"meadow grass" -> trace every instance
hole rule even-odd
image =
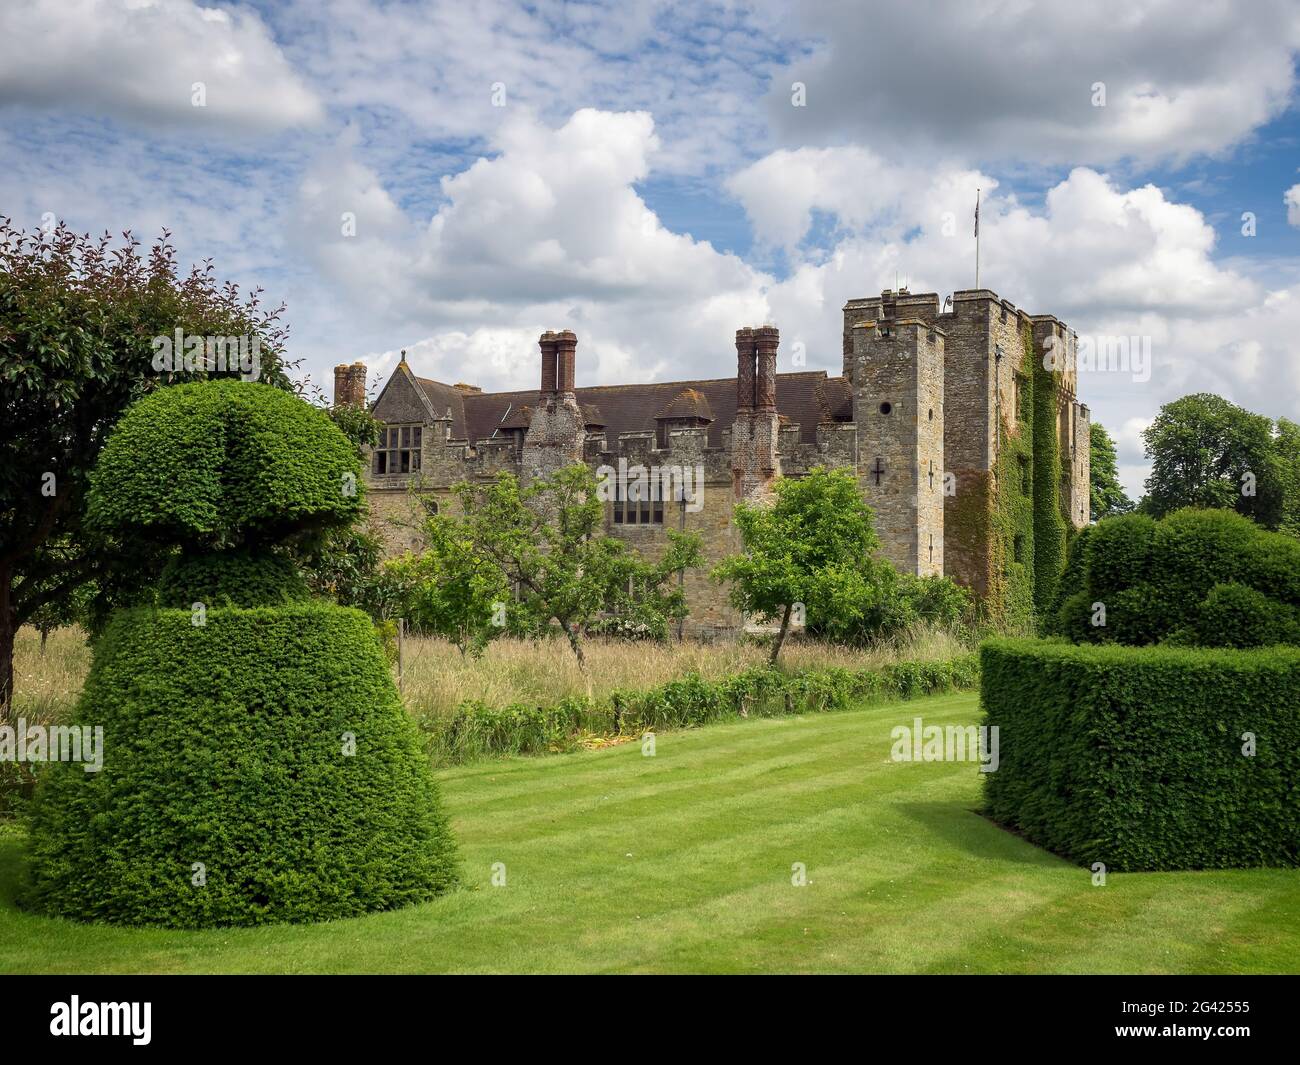
[[[518,703],[549,706],[571,696],[602,700],[617,689],[646,690],[693,672],[712,682],[767,663],[768,648],[754,641],[639,643],[590,639],[584,645],[586,671],[578,669],[575,656],[563,640],[532,641],[503,638],[493,642],[479,659],[460,655],[453,645],[439,639],[409,638],[403,656],[403,694],[409,709],[423,717],[448,713],[464,700],[477,700],[494,707]],[[790,640],[781,653],[780,667],[789,670],[832,667],[863,670],[903,661],[947,661],[970,652],[972,646],[945,630],[921,627],[867,649],[848,649],[808,640]]]
[[[478,700],[492,707],[513,704],[552,705],[574,695],[602,699],[617,689],[647,689],[695,671],[705,680],[717,680],[766,663],[767,648],[753,641],[645,643],[596,639],[585,642],[586,671],[579,670],[573,653],[562,639],[535,641],[505,638],[492,642],[481,657],[462,656],[451,643],[436,638],[408,637],[404,644],[402,686],[406,706],[423,718],[448,713],[464,700]],[[65,718],[74,705],[90,662],[90,652],[81,629],[65,628],[51,633],[43,652],[38,632],[30,627],[19,630],[15,651],[15,712],[34,724]],[[800,639],[789,640],[781,655],[781,667],[789,670],[835,666],[851,669],[868,669],[902,661],[946,661],[971,651],[971,645],[945,630],[919,627],[869,649],[853,650]]]
[[[438,773],[461,851],[464,888],[431,903],[362,918],[314,925],[184,932],[86,925],[25,914],[14,906],[23,837],[13,828],[0,833],[0,971],[9,973],[374,972],[789,972],[1223,973],[1300,971],[1300,870],[1270,870],[1110,875],[1104,887],[1093,887],[1091,872],[1042,851],[980,817],[980,776],[974,763],[890,761],[890,729],[921,715],[927,724],[970,724],[977,720],[977,696],[964,693],[825,714],[740,721],[659,735],[654,758],[633,744],[549,757],[484,761]],[[792,884],[795,862],[806,867],[806,887]],[[491,885],[496,862],[506,885]]]
[[[43,645],[39,631],[25,626],[16,633],[14,663],[14,717],[22,717],[30,724],[46,724],[66,718],[76,701],[90,663],[91,653],[84,634],[79,628],[67,627],[52,631]]]

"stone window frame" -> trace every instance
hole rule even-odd
[[[614,496],[611,503],[613,524],[625,527],[664,527],[664,500],[659,492],[652,490],[650,499],[627,499],[627,485],[623,483],[620,478],[613,478]]]
[[[422,464],[423,423],[393,423],[381,425],[379,441],[373,450],[371,465],[372,473],[377,476],[397,476],[420,472]]]

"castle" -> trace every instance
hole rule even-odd
[[[435,507],[458,481],[490,479],[503,470],[529,479],[581,460],[596,470],[644,469],[684,471],[690,491],[663,494],[632,491],[619,476],[606,509],[607,530],[652,557],[664,548],[670,528],[699,533],[709,565],[741,548],[730,514],[736,501],[762,499],[774,477],[799,477],[818,465],[852,470],[873,513],[884,556],[900,569],[918,575],[947,574],[972,590],[988,612],[1009,619],[1032,616],[1036,567],[1059,566],[1061,539],[1089,521],[1089,412],[1076,398],[1075,334],[1052,315],[1028,315],[988,289],[957,291],[941,308],[937,294],[899,290],[848,302],[843,309],[843,359],[840,377],[821,371],[778,372],[779,334],[775,327],[742,328],[736,332],[737,374],[732,378],[577,388],[575,382],[577,338],[570,330],[541,334],[539,389],[493,393],[416,377],[404,357],[372,406],[382,433],[369,458],[367,480],[371,503],[390,554],[419,548],[418,510]],[[705,569],[687,574],[688,634],[733,633],[743,623]],[[364,405],[367,368],[360,362],[335,368],[335,403]],[[1053,354],[1055,373],[1044,367],[1044,353]]]

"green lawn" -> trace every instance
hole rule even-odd
[[[922,714],[928,724],[974,722],[977,697],[963,694],[818,716],[749,721],[657,736],[657,756],[643,757],[638,744],[572,755],[479,763],[442,774],[461,849],[467,888],[432,904],[340,923],[190,933],[86,926],[23,915],[12,904],[21,851],[16,835],[0,836],[0,972],[563,972],[567,971],[1214,972],[1300,972],[1300,871],[1275,870],[1173,874],[1112,874],[1106,887],[1092,887],[1090,873],[1036,849],[978,817],[979,775],[972,764],[889,762],[889,728]],[[492,865],[505,863],[507,886],[491,887]],[[792,886],[791,867],[805,863],[809,884]]]

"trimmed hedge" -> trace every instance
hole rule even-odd
[[[361,507],[361,468],[354,446],[323,411],[279,389],[258,383],[216,379],[158,389],[130,407],[113,429],[90,477],[87,520],[93,526],[164,541],[222,546],[247,540],[274,542],[304,530],[351,523]]]
[[[1157,520],[1137,513],[1101,520],[1073,547],[1054,620],[1053,631],[1077,642],[1116,642],[1133,645],[1168,643],[1221,647],[1238,647],[1300,642],[1300,540],[1265,530],[1234,511],[1184,509]],[[1094,603],[1105,604],[1105,625],[1092,623]]]
[[[584,734],[637,736],[643,732],[693,727],[736,717],[783,715],[844,710],[865,699],[907,699],[943,692],[974,689],[978,681],[978,658],[973,653],[947,662],[904,662],[876,670],[826,669],[791,673],[757,667],[712,683],[693,673],[647,691],[616,690],[606,703],[574,697],[549,707],[514,704],[496,709],[476,700],[462,701],[451,715],[426,718],[423,724],[434,761],[453,765],[486,755],[529,754],[574,748]]]
[[[311,603],[258,609],[208,609],[205,626],[193,626],[189,610],[119,611],[101,639],[74,721],[104,730],[104,769],[89,774],[77,763],[51,763],[32,804],[30,871],[22,902],[40,912],[83,920],[190,928],[347,917],[429,899],[456,882],[454,844],[416,728],[402,706],[369,619],[360,611]],[[195,885],[195,863],[202,863],[206,884]],[[347,733],[355,736],[355,754],[344,753]]]
[[[232,551],[190,556],[178,556],[169,562],[160,576],[157,600],[159,606],[189,609],[196,601],[209,608],[215,606],[263,606],[310,599],[310,590],[301,572],[289,557],[268,552],[255,555],[246,551]]]
[[[985,724],[999,727],[999,768],[983,776],[987,815],[1055,853],[1085,864],[1101,862],[1111,871],[1227,868],[1300,865],[1300,650],[1287,647],[1241,651],[1158,647],[1082,646],[1027,640],[993,640],[981,647],[981,687]],[[1256,754],[1243,755],[1244,732],[1255,735]]]

